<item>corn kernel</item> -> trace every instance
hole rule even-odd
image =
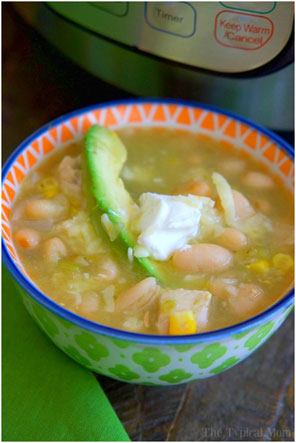
[[[290,255],[282,253],[278,253],[273,257],[272,262],[275,268],[276,268],[284,272],[287,272],[292,266],[293,268],[294,261],[292,257]]]
[[[59,190],[59,187],[57,182],[54,178],[50,177],[48,177],[43,179],[38,183],[38,187],[41,192],[45,198],[49,199],[54,197],[54,196],[58,194]]]
[[[197,325],[192,311],[182,311],[180,312],[176,312],[170,315],[169,322],[169,334],[172,335],[180,335],[193,334],[197,332]]]
[[[258,273],[267,273],[270,268],[269,262],[266,260],[260,260],[258,261],[247,265],[247,268]]]

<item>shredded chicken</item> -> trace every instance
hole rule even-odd
[[[160,312],[157,325],[160,334],[168,334],[169,318],[171,313],[185,311],[192,311],[196,319],[198,331],[204,330],[207,325],[210,304],[212,296],[210,292],[198,290],[177,289],[175,290],[169,290],[163,293],[160,297]]]
[[[59,184],[61,189],[64,193],[70,197],[76,197],[80,196],[81,192],[81,156],[79,155],[75,157],[65,156],[61,162],[58,167],[58,172],[57,170]]]

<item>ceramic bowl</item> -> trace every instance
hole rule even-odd
[[[204,379],[219,373],[237,364],[246,358],[268,339],[281,325],[292,308],[293,300],[293,292],[288,293],[278,302],[262,313],[244,322],[217,331],[179,337],[144,335],[114,329],[83,318],[57,304],[38,289],[25,272],[13,245],[9,223],[9,214],[22,182],[29,171],[53,151],[59,149],[66,143],[80,139],[89,127],[95,123],[116,129],[127,126],[132,127],[173,127],[213,137],[232,144],[237,148],[256,158],[280,178],[286,188],[293,192],[293,152],[290,146],[276,135],[241,117],[203,105],[177,100],[131,100],[92,106],[72,113],[57,119],[40,129],[22,143],[15,151],[6,163],[3,171],[2,212],[3,252],[4,261],[19,289],[25,305],[32,317],[55,344],[77,362],[95,372],[126,382],[150,385],[169,385]]]

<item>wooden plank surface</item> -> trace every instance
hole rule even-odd
[[[121,383],[98,375],[100,382],[132,439],[138,441],[150,440],[155,441],[294,441],[293,340],[293,319],[291,315],[284,325],[265,345],[246,361],[225,373],[205,381],[167,388],[145,387]],[[27,136],[46,122],[62,114],[94,103],[128,97],[129,95],[93,77],[74,65],[59,54],[19,18],[10,4],[6,3],[3,7],[3,151],[4,158]]]

